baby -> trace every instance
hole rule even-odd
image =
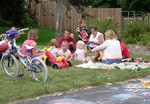
[[[84,51],[85,43],[82,41],[78,41],[76,45],[76,50],[73,55],[76,62],[77,61],[81,61],[85,60],[85,55]]]

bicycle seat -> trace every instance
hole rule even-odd
[[[27,51],[29,51],[35,48],[32,46],[26,45],[23,47],[25,47]]]

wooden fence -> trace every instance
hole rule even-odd
[[[38,3],[37,5],[33,5],[32,8],[36,13],[34,14],[36,14],[37,26],[44,28],[46,28],[55,29],[56,21],[56,2],[52,2],[48,1],[49,2]],[[88,7],[87,9],[86,7],[86,11],[91,17],[95,16],[99,19],[101,20],[105,20],[108,17],[113,17],[115,23],[117,23],[119,27],[119,31],[121,31],[122,27],[122,9],[120,8],[92,8]],[[69,29],[73,31],[71,32],[75,32],[76,29],[79,25],[79,21],[82,17],[82,14],[77,12],[72,6],[72,8],[71,10],[67,12],[67,16],[66,14],[66,10],[67,10],[65,6],[64,5],[62,12],[63,10],[63,19],[62,21],[63,29]]]

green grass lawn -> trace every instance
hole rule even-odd
[[[37,44],[42,45],[48,45],[51,39],[54,38],[55,38],[55,31],[50,29],[47,29],[37,28],[39,31],[39,37],[37,41]],[[22,44],[24,41],[25,40],[27,39],[27,32],[29,31],[25,31],[26,34],[22,34],[18,40],[17,41],[18,44]],[[5,33],[6,33],[6,31],[10,28],[6,27],[0,27],[0,34]]]
[[[75,64],[71,67],[62,69],[61,70],[53,69],[49,66],[48,67],[48,78],[47,82],[43,83],[41,83],[33,81],[31,77],[29,77],[29,72],[25,70],[24,71],[24,76],[20,78],[18,77],[15,78],[5,75],[1,69],[0,72],[0,77],[1,75],[0,82],[0,102],[1,104],[10,103],[17,101],[31,98],[35,98],[35,97],[47,94],[51,94],[59,92],[71,91],[71,90],[84,88],[90,86],[97,86],[104,85],[107,83],[113,83],[121,81],[125,81],[129,79],[140,78],[148,76],[150,73],[150,69],[146,69],[137,71],[129,70],[111,70],[107,72],[106,72],[102,70],[93,70],[89,69],[75,68]],[[149,58],[150,60],[150,56],[146,56],[148,60]],[[20,64],[20,69],[24,69],[23,68]],[[79,63],[74,63],[77,64]]]
[[[75,68],[75,65],[79,63],[74,63],[72,67],[61,69],[63,70],[58,70],[54,69],[49,66],[48,67],[48,78],[47,82],[43,83],[39,83],[32,80],[32,79],[29,75],[29,71],[24,70],[24,76],[22,77],[15,77],[17,78],[10,77],[4,74],[2,70],[0,70],[0,104],[3,104],[10,103],[21,100],[32,98],[39,96],[61,92],[70,91],[77,89],[85,88],[89,86],[97,86],[104,85],[107,83],[113,83],[121,81],[125,81],[129,79],[140,78],[148,76],[150,73],[150,69],[146,69],[137,71],[129,70],[111,70],[107,72],[106,72],[102,70],[93,70],[89,69]],[[40,31],[40,36],[38,40],[38,44],[39,44],[38,48],[42,49],[44,47],[48,47],[48,44],[51,38],[55,38],[54,37],[55,32],[53,30],[45,29],[39,29]],[[26,39],[26,35],[22,35],[20,39],[17,42],[20,46],[25,39]],[[150,56],[143,56],[131,55],[134,57],[144,57],[150,60]],[[5,32],[8,28],[0,28],[0,33],[1,33]],[[20,69],[22,70],[24,66],[20,65]]]

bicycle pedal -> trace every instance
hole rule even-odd
[[[21,77],[25,74],[18,74],[17,77]]]
[[[25,66],[23,66],[23,68],[28,68]]]

